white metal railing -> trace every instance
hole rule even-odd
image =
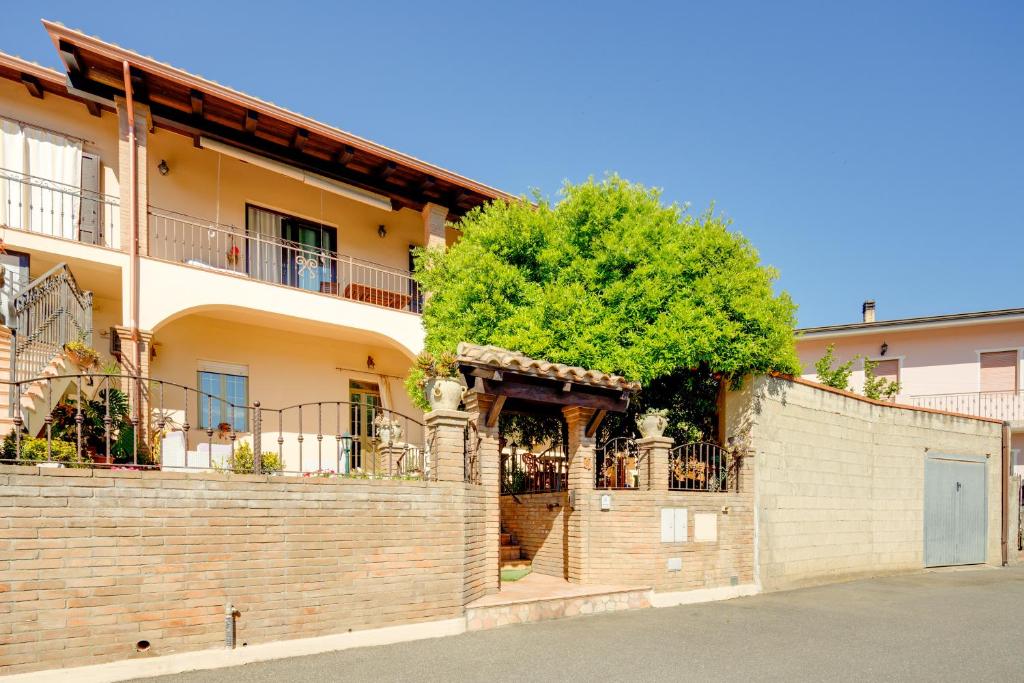
[[[421,313],[422,297],[410,272],[377,264],[350,256],[275,237],[248,232],[235,226],[225,225],[151,207],[149,211],[149,238],[148,255],[155,258],[244,276],[263,281],[331,295],[393,309]]]
[[[1004,392],[979,392],[923,395],[909,396],[906,402],[915,406],[982,417],[1011,421],[1024,420],[1024,392],[1016,391]]]
[[[113,240],[119,229],[119,205],[116,197],[86,190],[70,185],[29,175],[0,167],[0,225],[9,228],[90,243],[114,246]]]
[[[13,305],[13,327],[16,331],[13,376],[16,382],[38,377],[43,370],[68,342],[82,340],[87,346],[92,346],[93,322],[92,293],[80,289],[72,273],[66,264],[61,263],[54,267],[28,285],[16,298]]]

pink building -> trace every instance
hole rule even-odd
[[[897,402],[1006,420],[1011,423],[1013,456],[1016,471],[1024,474],[1024,396],[1021,367],[1024,344],[1024,308],[953,314],[893,320],[875,320],[875,301],[865,301],[862,322],[799,329],[796,343],[806,379],[816,379],[814,365],[830,344],[834,345],[837,362],[841,363],[858,356],[851,379],[852,390],[861,392],[863,384],[863,357],[879,362],[874,374],[900,381],[901,389]]]

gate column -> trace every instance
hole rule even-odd
[[[567,462],[567,476],[569,499],[565,508],[566,542],[566,579],[573,583],[585,583],[589,577],[589,517],[595,490],[595,471],[596,441],[594,436],[587,436],[587,427],[594,413],[593,408],[578,406],[566,406],[562,410],[567,427],[568,438],[566,446]]]

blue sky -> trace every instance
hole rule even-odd
[[[611,172],[664,189],[665,198],[701,209],[711,202],[752,240],[800,306],[802,326],[853,321],[864,298],[877,298],[880,318],[1023,306],[1024,252],[1024,2],[588,3],[572,8],[555,3],[417,2],[288,2],[261,7],[259,2],[84,3],[35,1],[5,7],[0,49],[51,66],[60,65],[38,19],[54,19],[515,193],[537,188],[551,196],[563,182]]]

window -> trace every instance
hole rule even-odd
[[[1007,351],[989,352],[980,353],[980,392],[1007,392],[1016,391],[1018,386],[1018,353],[1016,349]]]
[[[350,419],[352,442],[351,469],[373,469],[373,462],[368,457],[364,463],[363,455],[373,453],[373,447],[372,439],[375,435],[374,419],[381,406],[381,399],[378,385],[372,382],[350,381]]]
[[[257,279],[309,290],[338,294],[337,249],[337,230],[332,227],[254,206],[248,204],[246,217],[248,234],[256,236],[247,255],[247,272]]]
[[[877,365],[874,370],[874,376],[877,378],[883,378],[891,382],[899,382],[899,359],[891,359],[877,361]]]
[[[202,363],[198,375],[201,394],[198,408],[200,429],[218,429],[221,424],[227,424],[237,432],[248,432],[248,383],[247,370],[242,366],[231,366],[226,364]]]

